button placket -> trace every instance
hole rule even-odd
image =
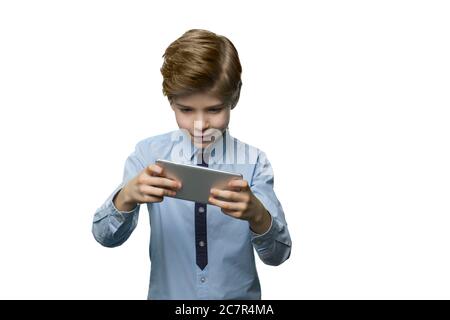
[[[197,202],[195,204],[195,237],[196,247],[195,245],[196,253],[196,263],[201,270],[204,270],[208,262],[207,245],[207,219],[206,204]],[[197,160],[197,165],[205,167],[209,166],[200,152],[201,162]]]

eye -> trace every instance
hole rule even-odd
[[[213,108],[215,109],[210,109],[209,112],[212,113],[218,113],[223,109],[221,108]]]
[[[191,111],[191,109],[183,108],[181,108],[180,111],[184,113],[192,112]]]

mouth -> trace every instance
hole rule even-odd
[[[214,139],[204,138],[198,137],[200,138],[194,138],[194,141],[197,143],[202,143],[204,144],[209,143],[214,141]]]
[[[210,135],[195,135],[192,137],[196,140],[197,140],[214,141],[215,137],[216,136]]]

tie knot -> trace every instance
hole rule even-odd
[[[208,167],[209,157],[209,153],[207,152],[203,152],[203,150],[199,150],[197,154],[197,165],[202,166]]]

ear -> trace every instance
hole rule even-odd
[[[240,80],[238,83],[236,92],[234,94],[232,99],[231,110],[233,110],[236,106],[238,103],[240,96],[241,89],[242,85],[242,81]]]

